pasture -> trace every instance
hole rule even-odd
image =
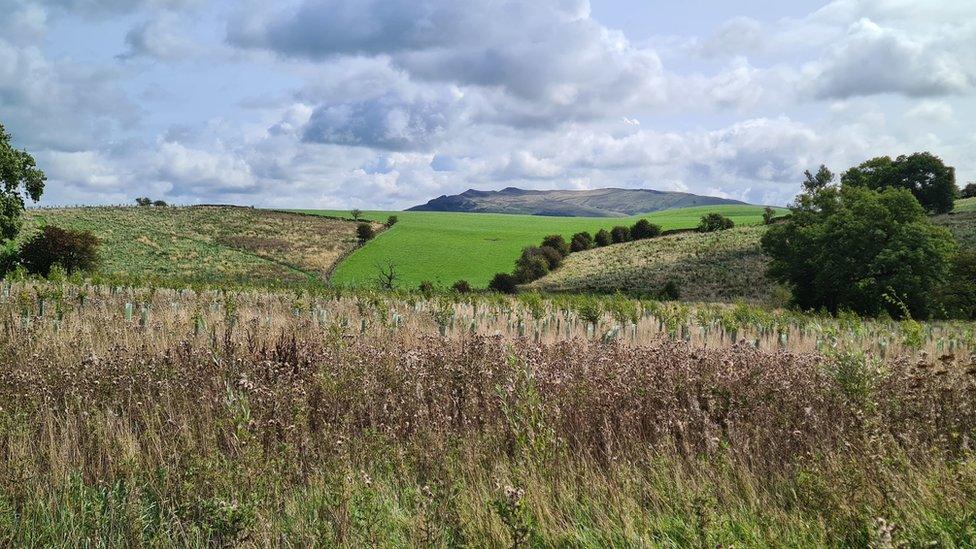
[[[568,239],[576,232],[584,231],[595,232],[602,228],[609,229],[616,225],[632,225],[637,219],[645,218],[667,230],[695,227],[703,214],[719,212],[733,219],[738,226],[761,223],[763,207],[731,205],[675,209],[626,218],[587,218],[468,213],[374,211],[364,212],[364,218],[384,223],[389,215],[396,215],[400,219],[397,224],[352,254],[337,267],[332,279],[333,284],[347,286],[373,286],[377,273],[377,265],[392,261],[397,267],[400,276],[399,287],[416,288],[419,283],[426,280],[444,288],[459,280],[466,280],[477,288],[484,288],[496,272],[510,272],[523,246],[536,245],[548,234],[561,234]],[[303,213],[349,217],[349,211],[331,210],[304,210]]]

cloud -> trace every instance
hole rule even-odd
[[[967,62],[959,50],[946,49],[946,39],[939,37],[917,37],[896,29],[883,27],[868,19],[861,19],[851,25],[845,39],[829,49],[825,57],[808,68],[812,91],[816,97],[834,99],[888,93],[895,93],[913,97],[927,97],[969,93],[976,85],[976,66],[971,60]]]
[[[144,22],[134,27],[128,31],[125,37],[127,51],[119,56],[120,59],[130,59],[144,57],[167,61],[179,60],[194,52],[196,48],[194,44],[182,31],[183,24],[177,17],[170,13],[165,13],[160,16]]]

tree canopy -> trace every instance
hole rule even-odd
[[[842,184],[852,186],[862,186],[877,190],[887,187],[902,188],[909,190],[927,212],[934,213],[946,213],[951,211],[958,191],[956,186],[954,168],[946,166],[939,157],[927,152],[922,152],[909,155],[902,155],[893,160],[887,156],[873,158],[849,170],[842,175]]]
[[[25,197],[35,202],[39,200],[43,192],[46,178],[42,170],[37,167],[34,158],[24,150],[16,150],[11,144],[11,136],[0,123],[0,241],[10,240],[16,236],[20,229],[22,221],[21,217],[25,206]]]

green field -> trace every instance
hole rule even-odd
[[[602,228],[610,229],[615,225],[632,225],[638,218],[646,218],[666,229],[695,227],[703,215],[712,212],[719,212],[732,218],[737,225],[756,224],[762,219],[762,206],[728,205],[665,210],[640,216],[619,218],[548,217],[540,216],[472,213],[374,211],[364,213],[365,218],[384,222],[390,214],[398,216],[399,223],[354,253],[339,265],[332,279],[334,284],[352,286],[372,285],[377,273],[377,264],[392,261],[398,266],[399,286],[412,288],[425,279],[445,288],[458,280],[466,280],[475,287],[485,287],[496,272],[510,272],[522,248],[539,242],[545,235],[558,233],[568,238],[575,232],[584,231],[594,232]],[[349,216],[349,211],[327,210],[306,210],[302,212],[331,216]]]

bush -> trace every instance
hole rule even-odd
[[[610,235],[613,243],[623,243],[631,240],[631,236],[629,227],[624,226],[616,226],[611,229]]]
[[[571,252],[570,246],[561,235],[548,235],[543,240],[540,247],[549,247],[556,250],[563,258]]]
[[[398,216],[394,215],[390,215],[386,221],[386,225],[387,227],[391,227],[395,225],[398,221]]]
[[[575,252],[584,251],[592,248],[594,245],[593,237],[589,233],[584,231],[573,235],[570,245],[571,252]]]
[[[763,214],[763,221],[764,225],[768,225],[772,224],[775,217],[775,210],[770,207],[765,207]]]
[[[659,225],[650,223],[647,219],[640,219],[634,224],[630,230],[630,237],[634,240],[653,238],[660,236],[663,231]]]
[[[95,270],[99,261],[98,249],[99,241],[90,231],[65,229],[48,224],[23,244],[20,251],[20,262],[29,273],[47,277],[54,265],[59,265],[69,273]]]
[[[489,283],[488,288],[493,291],[506,294],[516,294],[518,283],[515,276],[507,273],[497,273]]]
[[[700,223],[697,229],[700,232],[711,232],[730,229],[734,227],[734,222],[729,218],[718,213],[710,213],[700,219]]]
[[[957,253],[952,262],[947,282],[940,288],[937,297],[941,309],[940,314],[946,318],[970,320],[976,319],[976,251],[967,249]]]
[[[518,282],[522,284],[534,281],[548,274],[550,270],[550,261],[541,248],[526,248],[516,264],[514,275]]]
[[[606,229],[600,229],[596,234],[594,240],[597,247],[603,247],[609,245],[613,242],[611,235]]]
[[[971,198],[976,197],[976,181],[970,182],[961,190],[959,194],[960,198]]]
[[[18,267],[19,260],[19,252],[14,241],[8,241],[0,246],[0,277],[1,279]]]
[[[668,280],[664,285],[659,292],[659,299],[666,301],[672,301],[680,299],[680,289],[678,283],[673,280]]]
[[[455,292],[460,294],[464,294],[471,293],[472,289],[469,283],[465,280],[457,280],[450,288]]]
[[[425,280],[420,282],[418,286],[418,291],[426,297],[429,297],[434,294],[435,288],[434,284],[431,281]]]
[[[167,202],[166,202],[162,200],[156,200],[152,203],[154,207],[166,207],[168,206]]]
[[[363,243],[370,240],[375,237],[375,231],[369,223],[360,223],[357,227],[357,235],[360,242]]]
[[[152,205],[152,201],[150,198],[146,197],[139,197],[135,199],[135,201],[138,206],[145,207],[151,206]]]

